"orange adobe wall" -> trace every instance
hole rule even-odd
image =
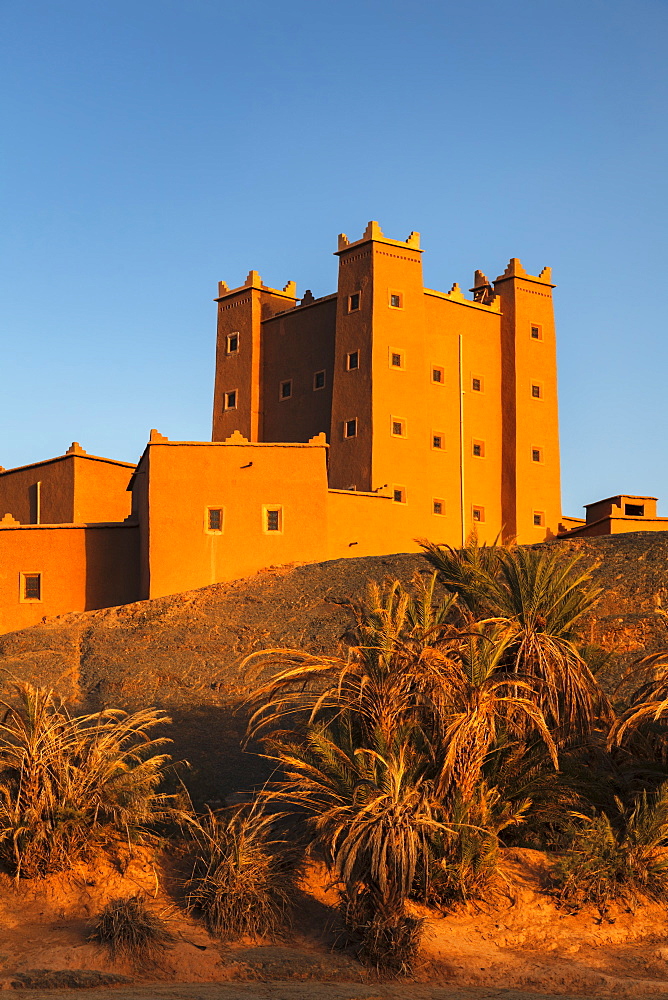
[[[131,497],[127,489],[134,468],[131,464],[89,455],[75,441],[66,454],[53,459],[0,473],[0,517],[8,513],[22,524],[62,524],[123,521],[131,513]]]
[[[138,530],[136,526],[120,525],[91,528],[79,525],[41,526],[21,526],[6,515],[0,522],[0,633],[26,628],[55,615],[125,604],[138,599]],[[22,574],[41,574],[40,600],[24,600]]]
[[[327,505],[326,444],[323,436],[305,444],[273,444],[251,443],[237,433],[225,442],[170,442],[155,431],[139,466],[135,481],[138,491],[137,510],[142,522],[140,562],[144,568],[142,597],[156,597],[248,575],[264,567],[297,561],[314,562],[327,558]],[[209,530],[208,510],[220,510],[221,530]],[[268,509],[279,511],[279,530],[267,530]]]

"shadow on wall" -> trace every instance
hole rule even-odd
[[[137,525],[120,525],[116,527],[104,526],[89,526],[85,532],[85,610],[101,609],[134,602],[139,599],[139,529]]]

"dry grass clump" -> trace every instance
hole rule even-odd
[[[16,683],[17,704],[0,703],[4,713],[0,721],[0,860],[17,878],[43,876],[70,868],[107,832],[121,833],[126,842],[145,835],[149,826],[170,814],[170,798],[157,792],[168,756],[157,752],[168,740],[152,736],[154,728],[170,720],[162,713],[149,708],[130,714],[112,708],[94,714],[71,716],[52,690]]]
[[[90,938],[108,947],[112,958],[123,957],[140,966],[155,963],[173,940],[173,936],[167,928],[163,920],[148,909],[144,900],[140,893],[129,897],[113,899],[102,909]]]
[[[217,938],[228,939],[240,936],[263,937],[272,936],[289,923],[300,873],[301,857],[273,832],[276,817],[264,815],[258,808],[240,807],[222,814],[210,812],[190,827],[196,846],[196,856],[188,886],[187,903],[189,910],[199,912],[203,917],[208,931]]]

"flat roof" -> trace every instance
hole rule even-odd
[[[589,504],[583,505],[586,508],[609,501],[624,498],[638,500],[657,500],[657,497],[649,496],[644,496],[628,494],[616,494]]]
[[[100,456],[91,455],[81,452],[71,452],[62,455],[21,466],[2,470],[0,476],[3,476],[12,473],[38,467],[71,458],[79,458],[108,463],[131,469],[136,469],[136,463],[129,463],[111,459]]]

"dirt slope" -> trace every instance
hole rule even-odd
[[[33,628],[0,636],[0,664],[12,675],[55,686],[70,699],[95,707],[105,704],[125,707],[155,705],[168,709],[174,720],[175,757],[189,760],[193,766],[189,781],[197,797],[212,801],[263,779],[267,772],[264,763],[238,749],[245,722],[236,710],[251,680],[239,670],[239,663],[249,651],[276,646],[298,646],[314,651],[333,651],[353,619],[344,602],[362,595],[369,580],[399,578],[407,582],[416,571],[429,572],[429,566],[419,554],[332,560],[326,563],[269,569],[249,578],[112,609],[55,617]],[[616,651],[622,665],[645,652],[668,647],[668,628],[656,611],[657,598],[668,591],[668,534],[636,533],[614,537],[555,543],[599,563],[597,578],[605,592],[594,617],[582,627],[588,641]],[[0,695],[9,682],[0,676]]]

